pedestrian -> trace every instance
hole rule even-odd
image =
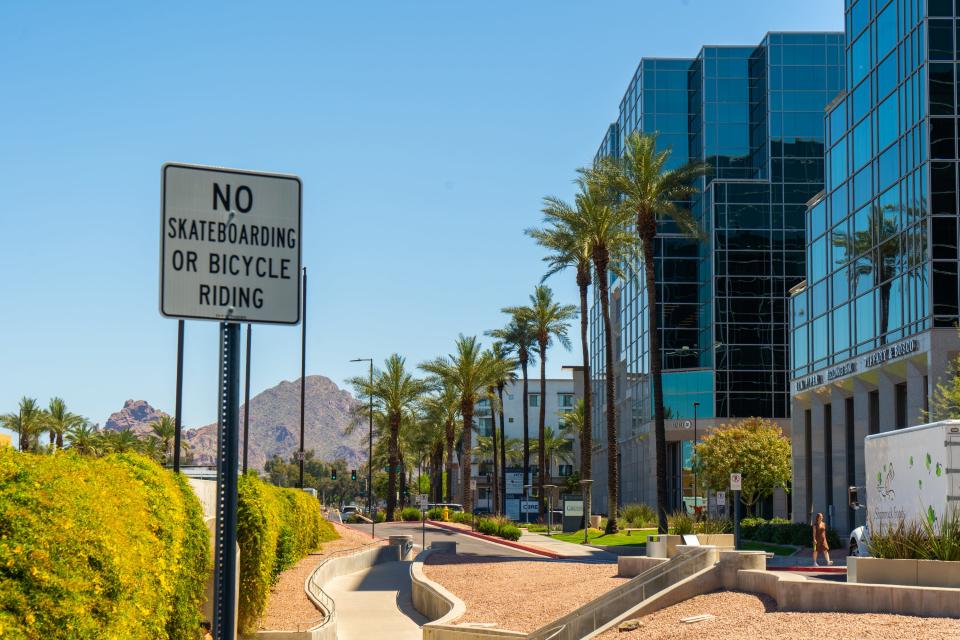
[[[211,623],[207,621],[203,621],[201,624],[201,629],[204,631],[203,640],[214,640],[211,631]]]
[[[812,529],[813,537],[813,565],[818,567],[818,555],[822,553],[828,565],[834,564],[829,555],[829,548],[826,533],[826,526],[824,522],[824,517],[822,513],[817,513]]]

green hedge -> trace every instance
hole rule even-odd
[[[332,525],[322,517],[318,501],[306,492],[296,489],[279,488],[262,481],[253,473],[240,477],[238,492],[238,543],[240,547],[240,586],[238,624],[241,630],[245,632],[253,630],[266,607],[270,587],[275,583],[279,574],[319,547],[322,542],[339,537]]]
[[[486,535],[496,536],[515,541],[519,539],[521,534],[521,530],[506,518],[501,516],[493,516],[478,519],[476,525],[477,531]]]
[[[94,458],[63,452],[53,455],[37,455],[0,448],[0,635],[4,638],[99,640],[130,638],[192,640],[198,637],[205,582],[209,573],[209,541],[200,503],[184,480],[137,453]]]
[[[806,547],[811,547],[813,541],[812,526],[801,523],[794,523],[784,519],[775,518],[768,521],[762,518],[746,518],[741,521],[741,538],[755,541]],[[845,549],[845,545],[842,545],[836,532],[831,528],[827,528],[827,537],[828,545],[833,549]]]
[[[421,512],[418,508],[414,507],[406,507],[400,512],[400,516],[401,520],[408,522],[413,521],[421,521]]]

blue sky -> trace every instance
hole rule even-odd
[[[350,358],[402,353],[411,365],[448,351],[458,333],[474,334],[502,324],[501,306],[523,303],[542,273],[541,252],[521,231],[539,221],[540,198],[548,194],[571,196],[574,169],[590,161],[641,56],[693,56],[702,44],[754,44],[769,30],[841,30],[842,0],[808,0],[802,3],[762,0],[453,2],[88,3],[9,0],[0,4],[0,274],[0,412],[14,411],[19,398],[63,396],[73,410],[101,423],[128,398],[144,399],[169,412],[174,404],[176,322],[158,313],[159,169],[166,160],[299,174],[304,184],[304,263],[310,271],[307,369],[338,382],[364,370]],[[187,324],[184,420],[189,427],[210,423],[216,416],[217,327],[213,322]],[[299,375],[299,328],[254,327],[253,393]],[[552,282],[561,300],[576,303],[572,274]],[[548,360],[548,376],[580,356],[558,350]]]

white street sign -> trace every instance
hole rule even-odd
[[[300,321],[301,218],[302,184],[296,176],[168,163],[162,169],[160,308],[162,315],[177,318],[259,323],[296,324]]]
[[[477,489],[477,479],[475,478],[471,478],[470,483],[470,487],[471,491],[476,491]]]
[[[742,490],[742,475],[739,473],[731,473],[730,478],[730,489],[733,491],[738,491]]]
[[[717,506],[725,506],[725,501],[726,495],[724,491],[717,491],[716,496]]]
[[[425,494],[418,494],[416,497],[416,502],[421,510],[426,510],[428,503],[428,496]]]

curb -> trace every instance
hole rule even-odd
[[[490,542],[514,548],[553,559],[566,559],[573,556],[567,556],[539,548],[521,544],[516,542],[497,537],[487,535],[472,531],[450,526],[445,523],[429,520],[426,522],[433,526]]]
[[[838,567],[826,566],[822,567],[802,566],[768,566],[767,571],[783,571],[798,572],[821,573],[844,574],[848,571],[846,567]]]

